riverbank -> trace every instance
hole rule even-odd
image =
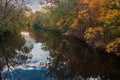
[[[98,52],[104,54],[108,56],[113,56],[117,58],[118,59],[120,59],[120,55],[117,55],[120,53],[116,54],[111,52],[112,53],[108,53],[106,50],[106,47],[101,47],[103,46],[98,47],[100,46],[95,46],[94,44],[92,45],[88,43],[83,39],[82,39],[79,37],[75,35],[73,34],[75,33],[71,34],[67,34],[63,33],[62,35],[67,38],[70,39],[72,39],[83,42],[83,43],[93,50],[94,52]],[[93,43],[94,43],[94,42],[93,41]]]

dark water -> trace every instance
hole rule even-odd
[[[49,64],[49,66],[48,71],[49,69],[48,76],[50,76],[54,77],[58,80],[120,80],[120,60],[113,57],[104,53],[99,52],[95,52],[83,42],[75,38],[70,36],[71,37],[64,37],[59,35],[59,33],[55,32],[54,33],[48,32],[40,32],[42,33],[37,36],[37,41],[42,43],[46,46],[42,49],[44,50],[48,50],[50,53],[50,57],[52,58]]]
[[[24,36],[26,39],[26,45],[29,46],[33,45],[33,48],[29,54],[32,55],[32,58],[27,60],[25,64],[24,65],[20,65],[16,67],[16,70],[11,71],[10,75],[12,76],[11,80],[116,80],[120,80],[120,60],[115,58],[115,57],[110,55],[98,52],[94,52],[89,46],[82,41],[79,40],[71,36],[67,37],[65,37],[61,36],[58,32],[40,31],[39,33],[35,33],[31,38],[30,35]],[[10,80],[9,78],[8,78],[4,80]],[[14,75],[15,73],[16,75],[16,76]]]

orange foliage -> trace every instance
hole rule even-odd
[[[91,1],[92,0],[79,0],[79,3],[87,3]]]
[[[120,56],[120,38],[115,39],[113,42],[112,42],[107,45],[106,47],[106,51],[109,53],[114,53]]]
[[[103,36],[104,35],[104,31],[103,28],[99,27],[93,27],[95,28],[88,27],[85,32],[84,39],[88,40],[96,38],[98,36]]]
[[[79,24],[79,19],[77,18],[76,17],[73,21],[73,25],[72,23],[70,27],[73,28],[78,26]]]
[[[57,28],[58,27],[61,27],[64,21],[62,18],[61,20],[56,23]]]

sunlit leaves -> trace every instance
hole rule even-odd
[[[79,19],[75,18],[73,21],[73,22],[70,27],[73,28],[78,27],[79,23]]]
[[[61,2],[57,3],[56,7],[52,8],[51,8],[47,6],[46,9],[47,9],[50,11],[44,14],[44,15],[40,13],[38,21],[37,26],[41,26],[36,28],[45,28],[50,29],[52,30],[56,28],[58,30],[62,32],[66,32],[63,34],[71,35],[71,34],[81,39],[85,40],[88,44],[93,46],[94,47],[100,47],[105,48],[105,47],[108,43],[108,41],[111,41],[115,39],[120,37],[120,29],[119,31],[120,23],[120,1],[118,0],[60,0],[62,1],[58,0]]]
[[[62,23],[63,25],[64,20],[62,19],[56,23],[56,26],[61,27]]]
[[[120,55],[120,38],[118,38],[108,44],[106,47],[106,51],[109,53],[114,53],[118,55]]]
[[[108,13],[106,17],[105,18],[105,26],[119,26],[120,24],[120,11],[113,10],[111,15],[111,13]]]
[[[95,27],[91,28],[93,27],[88,27],[85,32],[84,38],[88,40],[90,39],[94,39],[94,38],[103,36],[104,35],[104,31],[103,28],[99,27]]]

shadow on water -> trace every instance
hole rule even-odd
[[[29,37],[31,36],[29,34],[25,39],[27,40],[25,45],[29,46],[33,45],[33,47],[30,51],[28,55],[31,55],[33,57],[29,59],[29,56],[25,59],[24,66],[23,64],[15,66],[16,66],[16,68],[11,70],[12,71],[6,71],[2,73],[8,73],[11,78],[10,77],[6,77],[6,75],[3,75],[4,78],[5,76],[5,80],[11,80],[9,79],[16,80],[120,80],[120,61],[114,57],[112,56],[110,56],[102,52],[95,52],[85,43],[72,36],[60,36],[62,35],[58,32],[43,31],[39,31],[39,33],[36,32],[36,33],[32,35],[33,38]],[[19,58],[21,59],[19,60],[23,60],[24,55]],[[22,44],[21,47],[24,46],[24,44]],[[15,49],[14,52],[16,50],[16,46],[15,45]],[[15,57],[12,57],[12,59],[15,59]]]
[[[48,76],[53,77],[58,79],[56,80],[95,80],[120,80],[120,61],[116,59],[117,58],[104,54],[106,53],[99,52],[95,52],[85,43],[84,42],[77,39],[71,36],[65,37],[59,35],[61,34],[54,32],[56,33],[45,31],[47,32],[41,32],[36,38],[39,43],[39,41],[41,42],[45,45],[44,46],[43,50],[47,50],[51,52],[50,53],[51,59],[50,59]]]

